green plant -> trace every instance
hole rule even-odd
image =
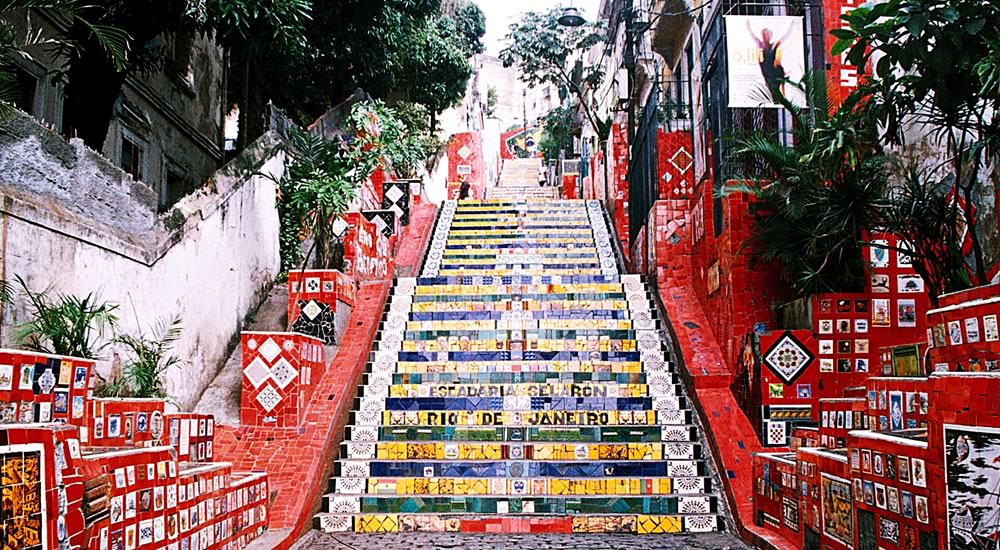
[[[560,152],[572,145],[572,133],[573,111],[565,107],[556,107],[547,113],[542,119],[542,135],[538,146],[546,159],[558,159]]]
[[[904,145],[915,137],[937,148],[937,162],[907,166],[897,195],[924,201],[924,213],[947,216],[946,220],[936,218],[926,224],[908,218],[916,212],[906,200],[892,202],[894,211],[887,217],[891,230],[921,239],[910,243],[915,268],[932,276],[927,288],[957,290],[965,278],[969,285],[989,283],[989,260],[1000,256],[998,250],[986,251],[984,246],[995,239],[982,237],[996,232],[996,226],[981,229],[974,213],[978,204],[995,204],[995,191],[982,183],[988,166],[995,162],[1000,129],[996,115],[1000,103],[1000,3],[977,0],[892,0],[861,5],[841,16],[846,24],[830,32],[838,39],[832,50],[833,55],[845,54],[849,62],[861,68],[874,61],[877,78],[863,83],[862,89],[867,95],[865,109],[875,114],[884,130],[881,137],[890,145]],[[972,248],[969,257],[940,250],[941,238],[958,240],[946,243],[946,249],[960,250],[967,239]],[[961,202],[949,198],[945,209],[940,206],[945,196],[961,196]],[[921,235],[928,226],[944,230]],[[972,276],[958,275],[965,270]]]
[[[169,321],[160,321],[149,336],[141,331],[136,335],[120,335],[113,339],[113,343],[121,345],[126,349],[128,357],[122,368],[121,375],[108,381],[109,389],[104,391],[119,391],[118,397],[149,398],[162,398],[167,396],[163,386],[163,374],[172,367],[180,363],[180,359],[169,352],[182,334],[182,320],[178,315]]]
[[[530,12],[524,14],[521,20],[512,24],[506,37],[508,45],[498,56],[506,67],[516,66],[520,69],[522,80],[531,87],[549,82],[559,89],[565,88],[577,98],[576,102],[586,116],[594,131],[602,136],[599,116],[584,96],[586,87],[593,89],[600,85],[604,77],[604,67],[599,64],[583,64],[577,70],[570,64],[579,59],[586,59],[585,53],[605,39],[606,31],[600,23],[592,23],[576,28],[565,27],[559,24],[558,19],[562,12],[562,7],[555,7],[544,13]]]
[[[100,16],[100,8],[75,0],[0,0],[0,115],[7,114],[20,97],[17,81],[13,68],[14,57],[32,58],[30,51],[41,46],[48,47],[58,53],[69,52],[81,47],[81,43],[71,40],[68,36],[58,35],[48,36],[33,27],[27,9],[54,12],[65,16],[82,30],[80,36],[93,42],[112,65],[119,68],[124,67],[129,53],[129,37],[125,32],[112,26],[91,22],[91,16]],[[18,32],[14,21],[15,17],[23,19],[27,28],[23,34]]]
[[[742,180],[719,189],[722,195],[745,191],[756,198],[756,223],[747,244],[755,261],[779,262],[784,277],[797,295],[836,291],[862,291],[867,280],[867,265],[863,251],[865,236],[879,225],[881,211],[886,207],[885,194],[888,179],[875,128],[869,112],[859,108],[860,95],[852,96],[831,114],[828,106],[824,76],[820,72],[792,85],[802,90],[807,98],[807,107],[797,107],[778,92],[776,96],[793,118],[793,145],[785,145],[774,135],[759,132],[748,135],[731,137],[735,157],[741,160],[749,173],[733,175]]]
[[[66,294],[52,294],[48,291],[31,291],[19,275],[17,279],[22,294],[26,299],[31,320],[17,327],[14,337],[16,344],[32,351],[97,360],[99,352],[108,345],[100,341],[107,335],[112,334],[117,325],[117,305],[102,301],[93,292],[82,298]],[[8,286],[4,294],[8,300],[13,296]]]

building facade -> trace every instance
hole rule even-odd
[[[181,198],[204,184],[209,175],[222,165],[224,158],[223,126],[226,114],[226,54],[211,36],[191,32],[165,34],[156,39],[153,46],[163,51],[164,61],[155,70],[129,75],[114,108],[114,112],[101,153],[134,178],[146,184],[155,192],[159,211],[166,211]],[[40,121],[58,130],[63,130],[64,84],[51,76],[65,61],[47,50],[35,48],[31,58],[15,57],[21,99],[17,106]],[[44,11],[30,13],[30,26],[48,36],[64,33],[69,23],[60,17]],[[19,22],[27,26],[29,18]]]

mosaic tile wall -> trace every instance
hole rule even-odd
[[[93,361],[74,358],[42,354],[21,350],[10,350],[0,349],[0,424],[64,421],[80,426],[85,425],[86,407]]]
[[[243,368],[241,406],[241,425],[268,425],[278,427],[300,426],[305,414],[305,406],[327,368],[322,340],[297,333],[243,332],[241,336],[242,364]]]
[[[420,278],[398,278],[358,401],[350,419],[332,484],[316,523],[325,531],[529,531],[661,533],[712,531],[722,528],[714,485],[704,463],[704,451],[684,392],[663,347],[647,290],[639,275],[620,275],[599,203],[561,200],[547,203],[448,201],[442,209]]]

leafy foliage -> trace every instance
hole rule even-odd
[[[129,53],[128,35],[119,29],[106,25],[91,22],[88,18],[99,13],[96,7],[83,4],[77,0],[2,0],[0,4],[0,115],[8,113],[20,96],[12,64],[14,57],[32,58],[31,52],[40,47],[46,47],[58,53],[72,51],[81,46],[65,36],[60,35],[48,36],[33,27],[30,17],[23,10],[30,9],[55,12],[67,17],[76,24],[88,29],[94,42],[107,57],[109,62],[119,68],[124,67]],[[26,31],[20,34],[16,29],[15,22],[23,19]]]
[[[482,39],[486,32],[486,21],[485,16],[479,6],[468,0],[461,0],[448,6],[442,5],[441,11],[453,22],[454,27],[462,41],[464,48],[469,55],[479,54],[485,51]]]
[[[160,321],[149,336],[141,332],[136,335],[119,335],[112,342],[124,347],[128,356],[121,373],[95,387],[95,394],[106,397],[153,398],[165,398],[166,394],[162,381],[164,373],[172,367],[180,363],[180,359],[169,352],[180,338],[182,331],[182,320],[177,316],[169,321]]]
[[[436,24],[413,30],[410,42],[411,50],[402,63],[402,70],[406,83],[405,87],[408,99],[426,106],[434,116],[460,101],[465,93],[467,85],[472,73],[472,69],[467,59],[470,54],[463,44],[454,38],[458,33],[450,19],[441,17]]]
[[[584,57],[583,53],[606,39],[606,31],[600,23],[589,23],[577,28],[564,27],[557,22],[563,9],[557,7],[543,13],[534,12],[525,13],[520,21],[512,24],[506,38],[509,45],[498,56],[506,67],[517,66],[521,72],[521,79],[531,87],[549,82],[559,88],[565,87],[574,95],[596,132],[601,133],[602,124],[588,103],[583,97],[585,87],[596,88],[604,78],[603,67],[599,64],[583,66],[578,78],[574,78],[573,69],[569,61]]]
[[[572,143],[572,127],[573,111],[565,107],[556,107],[547,113],[542,120],[542,135],[540,140],[539,147],[546,159],[554,159],[559,158],[559,153]]]
[[[868,98],[865,108],[876,115],[885,129],[883,136],[889,144],[903,145],[916,128],[931,142],[945,149],[944,161],[934,166],[909,165],[905,170],[904,183],[896,195],[904,198],[893,203],[895,210],[889,218],[896,224],[888,229],[912,235],[915,267],[937,279],[927,283],[936,288],[956,289],[962,278],[958,273],[967,269],[967,260],[952,252],[942,253],[937,242],[942,234],[928,233],[931,227],[952,227],[942,235],[948,238],[964,238],[953,228],[966,224],[972,247],[972,284],[988,283],[983,247],[973,211],[982,194],[981,175],[985,165],[995,160],[1000,124],[995,115],[1000,104],[1000,4],[975,0],[890,0],[884,3],[866,4],[842,16],[848,27],[831,31],[838,39],[832,54],[846,53],[848,60],[860,68],[873,61],[878,78],[862,87]],[[932,220],[908,220],[912,210],[907,198],[926,200],[922,213],[943,216]],[[959,216],[958,202],[948,198],[949,207],[941,208],[941,201],[950,192],[961,197],[964,210]],[[946,249],[961,250],[961,242],[949,242]],[[946,194],[941,185],[951,188]]]
[[[97,359],[100,352],[107,344],[100,343],[105,336],[112,333],[117,325],[117,305],[101,301],[99,297],[92,293],[82,298],[66,294],[51,295],[45,291],[36,292],[29,289],[23,279],[17,277],[21,295],[27,300],[31,320],[17,327],[14,338],[18,345],[37,352],[93,359]],[[4,293],[7,299],[12,299],[10,291]]]
[[[866,111],[857,108],[861,96],[853,96],[831,114],[828,107],[824,76],[818,72],[795,84],[807,95],[807,107],[797,107],[778,92],[778,100],[793,116],[793,146],[784,145],[774,136],[759,133],[734,137],[735,154],[763,170],[763,175],[722,189],[721,193],[746,192],[757,198],[757,223],[748,244],[755,260],[779,263],[794,291],[801,295],[819,292],[863,290],[867,277],[863,251],[864,237],[878,224],[880,212],[885,206],[884,196],[887,178],[874,124]]]

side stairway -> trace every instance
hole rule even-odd
[[[724,529],[715,485],[704,460],[704,448],[684,391],[663,346],[650,294],[638,275],[620,275],[600,205],[596,202],[450,201],[442,209],[421,277],[397,280],[345,439],[316,527],[327,532],[449,531],[663,533],[706,532]]]
[[[559,198],[559,188],[549,182],[543,187],[539,185],[538,180],[541,159],[506,159],[501,172],[498,186],[489,188],[487,194],[487,200],[521,200],[530,199],[551,201]]]

